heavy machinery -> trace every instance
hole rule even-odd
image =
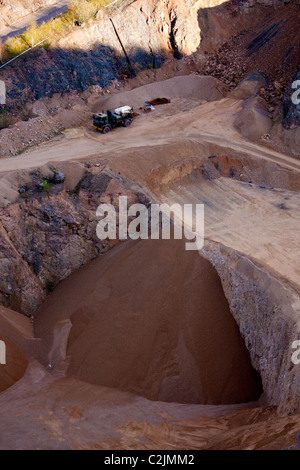
[[[93,126],[99,131],[105,134],[109,133],[112,129],[119,126],[128,127],[131,125],[133,117],[133,108],[129,106],[123,106],[113,110],[109,110],[105,113],[101,113],[95,114],[90,118],[93,119]]]

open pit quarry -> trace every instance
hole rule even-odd
[[[288,124],[283,122],[280,106],[271,102],[279,96],[266,84],[266,72],[280,75],[281,71],[247,69],[236,81],[224,80],[215,73],[203,73],[206,56],[231,39],[225,21],[253,41],[256,24],[261,42],[263,24],[268,32],[266,41],[273,41],[275,19],[300,10],[297,2],[178,2],[149,2],[137,0],[124,7],[123,38],[134,11],[142,25],[145,20],[154,46],[145,35],[140,48],[152,50],[152,67],[138,72],[136,77],[102,86],[90,83],[87,89],[41,96],[26,106],[27,117],[0,131],[0,344],[5,344],[5,360],[0,365],[0,449],[155,450],[275,450],[299,448],[300,416],[300,182],[299,107],[287,102],[296,68],[291,63],[284,100]],[[204,205],[204,243],[200,250],[186,250],[185,239],[150,238],[101,240],[97,235],[97,206],[110,203],[118,212],[120,196],[127,197],[128,205],[142,204],[149,210],[152,204],[181,205]],[[91,115],[126,105],[133,106],[135,114],[130,128],[118,127],[105,136],[92,126]],[[77,41],[83,45],[96,32],[103,46],[117,47],[110,36],[102,37],[107,19],[101,12],[96,20],[60,40],[59,47],[68,51]],[[8,77],[8,104],[12,110],[17,81],[5,70],[1,79]],[[264,14],[268,25],[255,19],[253,28],[245,33],[249,17],[254,12]],[[166,97],[165,103],[151,108],[144,103]],[[156,64],[160,49],[165,50],[166,60]],[[136,39],[125,43],[129,50],[136,48]],[[178,223],[176,212],[171,223]],[[16,69],[28,66],[19,62]],[[111,14],[117,22],[117,10]]]

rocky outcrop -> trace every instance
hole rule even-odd
[[[238,403],[257,400],[262,393],[260,377],[252,368],[248,352],[229,309],[218,275],[210,263],[195,252],[186,253],[183,240],[151,240],[128,241],[111,251],[108,255],[89,264],[81,270],[60,286],[60,292],[67,299],[73,291],[73,304],[66,310],[54,293],[51,297],[51,307],[59,318],[70,318],[72,327],[68,342],[67,354],[70,359],[69,374],[87,382],[132,392],[149,399],[177,403],[201,403],[212,404]],[[47,305],[43,305],[36,318],[48,318],[52,315]],[[173,259],[181,269],[176,269]],[[75,288],[80,284],[81,290]]]
[[[97,16],[98,21],[92,23],[74,31],[58,42],[58,47],[71,49],[75,46],[85,51],[94,47],[96,41],[104,46],[114,50],[123,57],[123,51],[115,32],[111,20],[112,20],[122,42],[131,59],[136,66],[159,66],[165,55],[170,54],[177,56],[181,54],[189,55],[195,52],[200,44],[200,30],[198,22],[198,10],[202,8],[211,7],[221,4],[223,0],[188,0],[184,2],[177,2],[173,0],[163,1],[154,0],[150,1],[144,0],[138,0],[117,9],[102,9]]]
[[[268,403],[279,407],[279,412],[293,412],[300,409],[300,373],[299,366],[292,363],[292,343],[299,338],[300,334],[299,314],[300,310],[299,296],[293,289],[276,279],[269,273],[249,259],[236,252],[216,243],[209,243],[202,252],[205,257],[210,260],[220,276],[225,294],[229,302],[230,309],[238,325],[250,354],[253,366],[258,370],[261,376],[264,390]]]
[[[246,73],[255,70],[265,71],[257,58],[261,56],[268,70],[271,66],[264,56],[270,56],[269,46],[276,57],[272,62],[285,60],[291,44],[277,44],[277,37],[285,38],[295,26],[291,26],[295,17],[292,3],[278,12],[278,16],[284,15],[287,19],[273,18],[274,10],[257,3],[253,4],[253,11],[250,16],[246,6],[249,2],[237,1],[223,2],[223,0],[189,0],[185,2],[146,0],[122,3],[119,8],[101,9],[94,20],[80,26],[70,27],[60,39],[52,43],[50,48],[40,49],[1,71],[1,79],[6,81],[8,110],[20,113],[20,108],[30,101],[74,90],[81,92],[92,86],[106,87],[116,80],[120,80],[143,69],[158,68],[168,59],[172,60],[181,58],[193,61],[194,73],[200,70],[207,58],[205,54],[213,53],[234,35],[236,35],[236,47],[242,42],[242,54],[233,52],[234,47],[230,43],[230,49],[224,60],[220,54],[203,72],[214,75],[227,83],[237,84]],[[249,33],[246,39],[237,36],[244,31],[248,31],[251,17],[251,29],[255,26],[256,34]],[[249,45],[251,49],[245,65],[245,54]],[[269,40],[276,32],[276,40],[272,46]],[[128,62],[118,38],[117,33],[130,61]],[[285,76],[290,77],[290,72],[283,71]],[[261,47],[265,48],[261,55]],[[253,57],[256,61],[253,67]]]
[[[114,246],[115,241],[100,241],[96,234],[96,210],[101,202],[113,203],[119,193],[127,195],[129,201],[137,202],[142,195],[137,189],[132,189],[130,183],[119,176],[102,171],[103,169],[95,167],[90,171],[81,165],[71,165],[66,172],[66,179],[60,184],[47,182],[42,190],[39,182],[47,181],[47,167],[42,171],[33,172],[25,178],[22,187],[26,189],[20,196],[18,202],[1,209],[0,240],[0,303],[13,309],[28,315],[34,312],[48,293],[63,279],[88,261]],[[52,173],[49,167],[48,175]]]

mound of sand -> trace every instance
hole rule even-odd
[[[208,101],[215,101],[224,97],[225,91],[225,86],[215,78],[208,76],[187,75],[176,77],[162,81],[145,85],[126,92],[119,93],[107,98],[103,98],[95,102],[92,107],[92,112],[100,112],[104,110],[111,109],[129,104],[136,109],[144,105],[146,101],[151,101],[157,98],[167,98],[172,100],[176,98],[189,99],[197,101],[205,100]]]
[[[24,355],[16,348],[12,342],[7,339],[4,335],[0,334],[0,341],[4,342],[6,349],[6,364],[0,363],[0,393],[15,384],[18,380],[22,378],[27,368],[28,362]]]
[[[69,316],[72,323],[67,352],[70,357],[69,374],[87,382],[133,392],[150,399],[170,402],[224,404],[256,400],[261,392],[259,377],[253,369],[246,349],[223,292],[219,278],[211,264],[196,252],[185,251],[184,240],[146,240],[135,242],[131,241],[124,243],[105,255],[93,261],[73,274],[59,285],[46,301],[37,316],[37,334],[45,336],[46,323],[60,321]],[[174,259],[181,269],[174,269]]]
[[[269,133],[271,129],[272,125],[272,121],[267,112],[266,107],[262,99],[256,96],[248,100],[244,101],[242,110],[238,114],[234,122],[234,125],[239,132],[246,138],[252,141],[256,141],[262,136]]]

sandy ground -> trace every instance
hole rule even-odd
[[[145,342],[149,331],[157,325],[161,346],[173,338],[173,356],[161,349],[158,362],[162,366],[172,359],[178,374],[181,365],[173,359],[176,344],[183,357],[187,349],[175,330],[182,312],[186,315],[192,310],[183,302],[184,292],[178,288],[183,282],[184,273],[172,273],[172,256],[158,246],[152,248],[161,252],[143,252],[141,243],[118,248],[122,265],[114,269],[114,250],[73,275],[58,287],[42,307],[36,325],[36,333],[42,340],[36,356],[45,366],[49,359],[58,365],[50,371],[32,361],[24,378],[0,395],[1,423],[0,448],[72,448],[127,449],[142,448],[163,449],[240,448],[247,449],[282,448],[294,443],[298,430],[299,416],[279,417],[274,409],[260,407],[261,403],[251,404],[257,408],[249,410],[247,405],[222,405],[215,407],[192,404],[165,403],[148,399],[161,400],[160,393],[165,397],[172,386],[168,384],[162,393],[159,387],[147,398],[138,397],[138,383],[148,390],[152,387],[141,366],[129,373],[139,350],[131,350],[126,341],[119,348],[120,340],[130,336],[130,325],[141,322],[141,315],[157,297],[155,321],[147,325],[145,336],[141,335],[141,343]],[[74,160],[103,163],[121,175],[144,185],[146,189],[157,201],[205,204],[205,221],[206,237],[239,251],[252,258],[299,291],[300,283],[298,233],[299,229],[299,178],[300,162],[265,146],[245,141],[235,129],[233,123],[242,101],[225,98],[210,102],[199,93],[196,100],[182,95],[149,114],[139,114],[130,129],[117,129],[105,137],[88,126],[69,138],[65,135],[18,157],[0,160],[0,172],[30,168],[50,162]],[[216,154],[257,159],[265,166],[265,176],[254,177],[252,182],[225,177],[207,178],[193,172],[205,158]],[[179,259],[179,263],[190,273],[202,269],[207,281],[209,269],[193,258]],[[219,300],[223,314],[226,310],[224,296],[217,286],[217,280],[211,277],[210,293]],[[237,345],[226,352],[236,357],[239,337],[231,324],[223,328]],[[140,276],[139,256],[147,259],[151,268]],[[201,293],[194,289],[188,284],[188,299],[197,302]],[[147,97],[140,89],[135,96],[137,109]],[[106,358],[97,373],[93,362],[104,354]],[[108,316],[115,330],[113,334],[114,348],[110,348],[111,331],[106,321]],[[155,275],[163,288],[156,292],[151,281]],[[217,316],[219,311],[207,304],[203,310]],[[155,335],[145,351],[152,351],[156,346]],[[105,342],[98,341],[97,328],[106,335]],[[219,379],[230,365],[230,356],[220,373]],[[125,379],[121,382],[116,371],[124,369]],[[174,313],[176,322],[168,324],[170,312]],[[155,383],[162,383],[163,374],[158,372]],[[168,302],[163,301],[167,290],[171,292]],[[64,377],[69,363],[71,376]],[[154,366],[147,355],[149,371]],[[110,297],[116,288],[119,297]],[[82,348],[85,352],[84,359],[79,355]],[[128,335],[122,336],[125,325]],[[164,315],[159,316],[162,303]],[[215,389],[209,384],[210,394]],[[198,351],[199,358],[206,358]],[[196,321],[196,313],[190,316]]]
[[[0,400],[1,412],[1,424],[0,449],[100,449],[104,450],[125,449],[205,449],[209,448],[222,449],[276,449],[284,448],[294,442],[298,430],[299,415],[288,417],[278,417],[275,410],[271,408],[258,408],[256,404],[241,405],[209,406],[167,403],[150,401],[132,394],[104,387],[88,384],[73,378],[54,378],[50,373],[40,369],[36,364],[32,364],[18,385],[1,394]]]
[[[66,354],[70,361],[68,373],[86,382],[131,391],[153,400],[183,403],[203,403],[217,404],[246,402],[258,399],[261,392],[260,381],[252,368],[247,351],[231,314],[217,274],[209,262],[193,251],[185,251],[185,240],[145,240],[136,242],[132,240],[118,246],[105,256],[97,259],[69,277],[67,282],[63,281],[37,314],[35,333],[52,347],[53,339],[49,337],[49,332],[53,332],[56,324],[65,325],[68,318],[72,321],[72,328],[68,341]],[[56,359],[53,349],[44,347],[42,361],[46,364],[51,361],[53,371],[61,358],[61,349]],[[174,270],[174,257],[180,266],[180,270]]]
[[[141,115],[136,118],[133,125],[128,129],[119,128],[107,135],[98,134],[91,126],[84,128],[85,138],[78,132],[78,138],[70,139],[64,135],[57,137],[52,141],[44,144],[33,150],[26,152],[19,156],[0,159],[0,172],[4,172],[19,169],[27,169],[42,165],[50,161],[81,160],[93,157],[111,157],[118,152],[130,149],[137,149],[141,147],[153,147],[184,140],[188,140],[194,142],[215,144],[259,158],[277,163],[287,168],[295,170],[300,170],[300,162],[293,158],[270,149],[265,146],[245,141],[233,127],[233,121],[236,114],[241,109],[242,101],[225,98],[221,101],[204,103],[198,107],[197,102],[193,101],[194,107],[190,112],[191,102],[184,99],[174,101],[168,105],[164,105],[151,114]]]
[[[185,186],[184,182],[167,190],[165,196],[160,199],[167,204],[190,202],[194,204],[202,202],[205,206],[205,222],[206,226],[205,237],[223,244],[236,250],[258,261],[269,268],[269,270],[286,279],[298,289],[300,288],[300,270],[299,266],[300,254],[300,247],[297,239],[300,225],[300,215],[299,206],[300,200],[299,193],[279,189],[269,190],[264,187],[260,188],[254,184],[234,181],[227,178],[222,178],[212,181],[190,181]]]

